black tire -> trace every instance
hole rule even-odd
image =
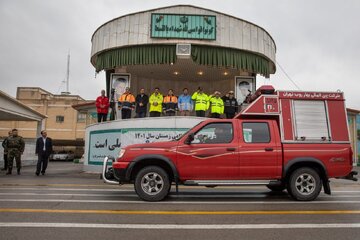
[[[105,173],[105,175],[106,179],[110,180],[114,180],[115,179],[114,174],[113,168],[111,166],[110,169],[109,167]]]
[[[311,201],[316,199],[320,193],[322,188],[322,181],[317,171],[311,168],[305,167],[294,170],[290,176],[288,182],[287,186],[287,190],[291,197],[299,201]]]
[[[281,192],[285,190],[286,188],[287,187],[283,184],[270,184],[265,186],[273,192]]]
[[[165,198],[168,194],[170,190],[171,185],[170,180],[166,171],[159,167],[155,166],[149,166],[140,170],[136,176],[134,185],[135,191],[139,197],[143,200],[152,202],[159,201]]]

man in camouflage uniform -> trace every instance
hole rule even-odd
[[[6,171],[8,168],[8,160],[7,162],[8,157],[7,148],[6,150],[7,142],[9,137],[12,136],[12,131],[9,131],[8,133],[8,137],[5,138],[2,143],[2,147],[4,148],[4,153],[3,157],[4,161],[4,168],[3,168],[0,170]]]
[[[18,132],[17,129],[13,129],[12,132],[12,136],[8,138],[7,142],[6,147],[8,151],[8,170],[7,175],[12,174],[13,161],[15,157],[17,170],[18,175],[20,175],[21,163],[21,155],[23,154],[25,146],[25,142],[21,136],[18,136]]]

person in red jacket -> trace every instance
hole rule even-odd
[[[101,90],[101,96],[97,97],[96,102],[97,114],[98,118],[98,122],[104,121],[103,122],[107,121],[107,117],[109,105],[109,101],[108,97],[105,96],[105,90]]]

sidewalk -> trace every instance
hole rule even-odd
[[[26,166],[22,167],[21,171],[21,175],[17,175],[16,168],[13,171],[12,175],[6,175],[6,171],[0,171],[0,185],[24,185],[59,184],[76,184],[93,185],[91,184],[107,186],[100,179],[98,174],[85,173],[83,170],[83,164],[75,164],[72,162],[61,162],[59,161],[55,162],[51,161],[48,165],[45,175],[35,176],[36,166]]]

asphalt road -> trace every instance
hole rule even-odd
[[[0,239],[49,239],[53,240],[64,239],[204,239],[306,239],[360,239],[360,183],[341,180],[334,180],[331,184],[333,194],[330,196],[323,194],[314,202],[296,202],[289,198],[286,193],[274,194],[263,187],[225,187],[212,189],[199,187],[181,187],[178,195],[173,191],[165,201],[157,203],[142,202],[135,194],[132,185],[117,186],[104,184],[97,174],[82,173],[82,165],[63,162],[51,162],[45,176],[34,176],[35,167],[25,167],[21,175],[6,176],[4,172],[0,172]]]

